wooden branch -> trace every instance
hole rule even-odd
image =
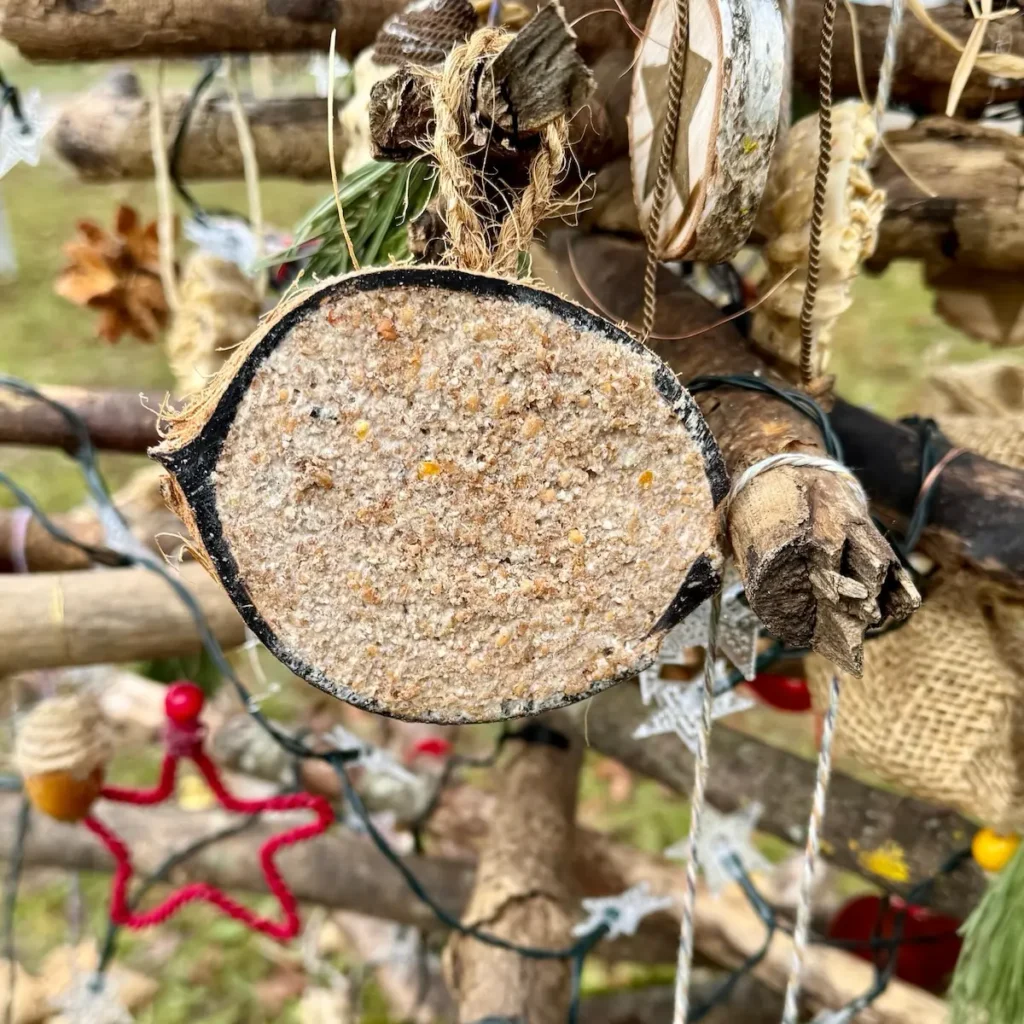
[[[1024,472],[991,461],[969,451],[945,466],[936,484],[927,527],[920,545],[924,552],[942,565],[962,564],[1018,591],[1024,588]],[[846,462],[855,470],[883,521],[902,532],[919,496],[921,444],[917,433],[909,427],[883,419],[863,409],[838,399],[831,412],[832,423],[842,441]],[[939,459],[953,446],[943,439],[936,448]]]
[[[1001,129],[938,117],[926,119],[905,130],[886,132],[885,140],[917,182],[937,193],[934,197],[926,195],[882,147],[874,174],[875,183],[887,191],[887,201],[876,250],[867,265],[877,271],[896,259],[921,259],[938,266],[957,265],[979,270],[1024,271],[1024,139]]]
[[[754,478],[731,505],[728,536],[751,606],[771,633],[796,647],[811,647],[848,671],[860,673],[865,628],[881,619],[903,620],[918,604],[916,590],[887,542],[878,533],[863,502],[841,477],[823,469],[783,466]],[[561,231],[551,234],[547,248],[550,260],[538,253],[533,272],[566,293],[616,318],[639,322],[644,248],[620,239]],[[734,479],[746,468],[771,455],[784,452],[824,454],[819,432],[806,417],[775,397],[739,389],[721,388],[696,396]],[[663,338],[707,328],[706,332],[684,340],[653,340],[652,345],[684,382],[701,374],[769,373],[767,366],[747,347],[732,325],[712,327],[721,314],[664,268],[658,277],[659,299],[656,332]]]
[[[82,573],[50,573],[7,577],[0,588],[0,676],[29,669],[130,661],[174,656],[200,651],[201,641],[186,607],[176,597],[167,582],[148,570],[131,568]],[[215,636],[225,648],[239,645],[245,640],[243,623],[222,588],[196,563],[181,568],[181,578],[198,602]]]
[[[433,912],[411,893],[367,838],[339,828],[308,842],[289,848],[278,855],[282,871],[300,901],[355,911],[427,929],[439,927]],[[152,873],[168,854],[228,825],[234,818],[221,811],[184,812],[168,805],[145,808],[102,802],[96,808],[97,816],[119,833],[132,850],[135,867],[140,876]],[[175,877],[184,881],[205,881],[226,889],[265,893],[265,884],[255,852],[269,836],[282,830],[281,818],[259,823],[240,834],[207,847],[182,865]],[[106,872],[114,868],[111,857],[87,830],[35,814],[25,850],[26,864]],[[464,905],[472,885],[473,865],[440,858],[411,856],[406,860],[441,906],[456,916]],[[19,794],[0,793],[0,857],[8,858],[14,841]],[[304,820],[309,815],[294,815],[294,821]]]
[[[899,56],[891,99],[921,112],[944,110],[960,53],[937,39],[907,9],[899,42]],[[823,6],[820,0],[795,0],[794,43],[794,75],[798,84],[810,95],[817,96],[820,38]],[[890,15],[890,6],[857,4],[856,11],[868,95],[874,97]],[[849,11],[840,3],[836,20],[832,66],[835,96],[860,97]],[[959,110],[977,118],[987,104],[1012,101],[1024,97],[1024,81],[1000,80],[982,71],[974,71],[966,84]],[[928,10],[933,20],[964,45],[975,22],[960,2],[953,2]],[[1013,17],[1000,21],[998,32],[989,30],[986,49],[993,49],[1001,35],[1008,52],[1021,53],[1024,48],[1024,19]]]
[[[823,856],[837,866],[865,876],[877,884],[890,884],[870,873],[861,858],[891,841],[895,843],[905,862],[911,882],[932,876],[948,856],[965,845],[976,826],[958,814],[904,795],[874,788],[838,771],[833,773],[823,835]],[[757,800],[765,807],[758,827],[789,842],[802,842],[814,786],[814,764],[730,729],[727,723],[716,724],[712,737],[708,801],[727,813]],[[693,762],[688,749],[672,734],[636,741],[632,733],[649,715],[636,687],[625,683],[596,697],[572,711],[573,731],[587,736],[593,748],[687,797],[692,786]],[[965,919],[984,890],[985,879],[973,861],[936,884],[932,907]]]
[[[77,96],[64,106],[52,137],[58,154],[86,180],[152,179],[154,173],[149,136],[150,99],[142,94],[134,73],[119,72],[95,88]],[[330,170],[326,140],[327,113],[326,98],[295,96],[242,100],[251,127],[260,176],[306,179],[330,179]],[[242,159],[228,99],[223,95],[205,96],[191,115],[178,166],[185,180],[242,178]],[[164,96],[164,135],[169,139],[176,133],[188,95],[183,92]],[[343,153],[343,136],[336,128],[337,159],[340,165]]]
[[[121,390],[102,390],[57,386],[44,386],[38,389],[49,397],[64,404],[84,419],[94,446],[103,450],[140,453],[159,442],[156,416],[151,410],[160,408],[164,393]],[[0,393],[0,444],[10,444],[59,447],[72,452],[77,446],[77,438],[62,415],[40,401],[22,397],[4,389]]]
[[[583,743],[577,741],[566,750],[546,743],[511,741],[513,752],[500,767],[501,793],[490,821],[489,837],[481,852],[473,894],[462,923],[485,928],[492,934],[518,944],[550,949],[565,948],[573,944],[572,929],[577,914],[578,898],[568,874],[575,837],[575,803]],[[567,960],[531,960],[455,933],[445,951],[445,975],[458,1005],[460,1022],[521,1018],[533,1024],[560,1024],[567,1017],[570,995],[570,965]],[[541,721],[555,724],[561,720],[549,715]]]
[[[79,61],[110,60],[156,56],[171,57],[205,56],[211,53],[283,52],[327,49],[332,29],[337,29],[337,46],[342,56],[351,57],[371,43],[387,17],[404,9],[408,0],[106,0],[100,3],[53,4],[32,0],[4,0],[0,8],[0,35],[30,60]],[[642,25],[650,0],[626,0],[620,13],[615,7],[595,12],[591,0],[566,0],[563,4],[569,22],[574,24],[585,59],[615,47],[629,47],[634,42],[627,19]],[[532,8],[540,5],[533,0],[525,5]]]

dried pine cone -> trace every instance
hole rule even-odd
[[[75,304],[101,310],[96,335],[115,344],[126,331],[142,341],[152,341],[167,321],[168,308],[159,273],[157,227],[155,221],[144,227],[132,207],[118,206],[113,234],[87,219],[77,223],[78,235],[63,247],[69,262],[55,281],[55,292]]]

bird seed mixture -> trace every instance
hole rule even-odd
[[[395,716],[436,721],[481,721],[528,713],[590,692],[651,660],[662,638],[647,636],[700,554],[715,551],[715,516],[701,452],[651,381],[657,360],[529,305],[460,292],[409,286],[325,298],[264,361],[239,406],[214,475],[217,508],[226,540],[254,605],[286,649],[316,672],[318,685]]]

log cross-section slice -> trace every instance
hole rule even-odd
[[[581,307],[543,291],[499,278],[453,270],[409,267],[370,271],[338,279],[300,297],[244,345],[206,395],[200,395],[156,455],[176,478],[178,503],[243,617],[272,652],[308,682],[362,707],[401,718],[447,722],[486,721],[529,714],[584,698],[650,664],[666,631],[718,587],[720,574],[717,507],[727,487],[724,463],[696,405],[663,363],[627,333]]]
[[[673,0],[655,0],[636,58],[629,120],[634,198],[644,230],[657,239],[657,254],[664,259],[684,256],[716,263],[733,257],[749,236],[765,185],[775,140],[783,92],[784,36],[777,0],[691,0],[688,45],[678,131],[665,203],[656,232],[650,222],[666,122],[671,58],[669,42],[674,37],[677,3]]]

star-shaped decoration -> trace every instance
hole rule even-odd
[[[21,118],[17,117],[9,101],[0,111],[0,178],[4,177],[16,164],[21,163],[36,167],[40,161],[43,138],[56,121],[56,113],[44,105],[39,91],[35,89],[20,97]]]
[[[723,814],[705,805],[702,830],[697,846],[697,861],[703,872],[708,890],[717,895],[725,885],[736,880],[735,872],[729,866],[728,859],[731,855],[737,857],[747,872],[770,870],[771,864],[753,844],[752,835],[763,808],[760,803],[755,802],[732,814]],[[664,855],[671,859],[685,860],[688,853],[688,839],[684,839],[664,850]]]
[[[634,934],[641,920],[649,914],[668,909],[675,902],[671,896],[658,896],[651,893],[647,883],[642,882],[613,897],[589,898],[582,900],[583,908],[587,915],[572,931],[576,937],[590,934],[603,924],[608,926],[606,937],[610,939],[621,936]]]
[[[637,740],[674,731],[695,756],[697,752],[697,741],[702,716],[703,682],[691,684],[663,683],[654,697],[658,710],[636,728],[633,735]],[[716,720],[754,706],[755,701],[728,689],[713,698],[712,717]]]
[[[731,662],[748,682],[756,676],[757,644],[761,627],[759,619],[743,601],[743,585],[736,570],[731,568],[726,572],[721,598],[721,610],[716,640],[717,651]],[[678,663],[685,649],[706,646],[709,636],[711,600],[705,602],[670,632],[662,646],[658,659],[664,664]]]
[[[257,855],[269,890],[275,896],[283,915],[278,921],[258,914],[209,883],[190,883],[172,892],[158,905],[146,911],[137,911],[128,898],[128,891],[134,872],[129,848],[115,832],[90,814],[81,820],[107,848],[117,865],[112,885],[110,919],[116,924],[136,930],[162,923],[188,903],[206,902],[255,931],[282,941],[294,938],[300,931],[298,903],[276,866],[275,857],[280,850],[324,833],[334,821],[333,811],[325,797],[303,792],[283,794],[261,799],[241,799],[226,789],[216,766],[203,749],[204,729],[199,720],[205,697],[195,684],[181,682],[169,687],[164,703],[168,721],[165,737],[166,750],[157,786],[147,791],[104,785],[99,795],[106,800],[149,806],[160,804],[173,797],[179,760],[189,758],[203,777],[220,806],[233,814],[254,815],[269,811],[312,810],[314,820],[271,835],[261,846]]]
[[[105,975],[76,972],[68,987],[54,1001],[56,1008],[60,1010],[63,1017],[78,1024],[132,1024],[134,1017],[119,1001],[112,980]]]

